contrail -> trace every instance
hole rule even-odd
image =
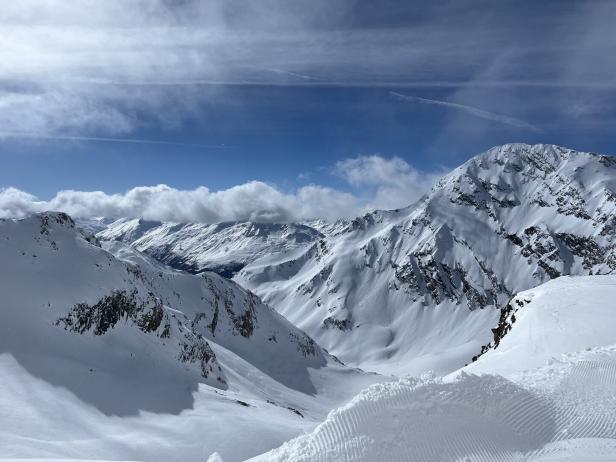
[[[474,107],[446,101],[428,99],[410,95],[406,95],[392,91],[388,92],[393,96],[401,100],[423,104],[437,105],[452,108],[466,112],[477,117],[502,123],[516,127],[530,130],[536,132],[542,132],[542,130],[522,120],[512,117],[487,111]]]
[[[319,82],[321,79],[316,78],[309,75],[302,74],[285,70],[281,69],[271,68],[264,68],[265,70],[279,74],[282,74],[301,79],[306,80]]]
[[[107,143],[123,143],[136,144],[159,145],[202,148],[213,149],[225,149],[231,147],[224,144],[216,144],[212,145],[208,144],[191,143],[177,142],[158,140],[127,138],[96,137],[44,134],[12,132],[0,131],[0,142],[3,138],[22,139],[38,139],[45,140],[68,141],[100,142]]]

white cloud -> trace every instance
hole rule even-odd
[[[364,188],[367,199],[364,206],[366,210],[375,209],[391,209],[400,208],[415,202],[428,190],[444,172],[423,172],[415,168],[399,157],[387,158],[376,155],[358,157],[341,161],[336,164],[336,173],[358,189]]]
[[[22,217],[32,213],[50,210],[63,211],[75,217],[140,217],[153,220],[184,222],[259,221],[270,222],[287,222],[318,218],[330,220],[353,217],[375,208],[398,208],[411,204],[430,188],[438,175],[421,173],[400,158],[387,159],[380,156],[362,156],[338,162],[335,167],[335,173],[346,179],[351,186],[353,193],[319,185],[308,185],[291,192],[284,192],[274,186],[256,180],[219,191],[211,191],[204,186],[191,190],[180,190],[164,185],[136,187],[122,194],[108,194],[101,191],[61,191],[48,201],[40,200],[32,195],[14,188],[0,189],[0,217]]]
[[[31,213],[46,210],[45,203],[38,201],[36,197],[30,194],[15,188],[10,187],[6,188],[0,189],[0,218],[14,217],[15,218],[21,218]]]

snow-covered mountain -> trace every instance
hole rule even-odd
[[[214,224],[197,224],[165,223],[135,219],[119,219],[98,232],[97,237],[104,241],[114,240],[124,242],[164,263],[176,268],[195,273],[206,271],[212,271],[226,277],[231,277],[247,264],[265,255],[307,247],[325,235],[311,226],[300,224],[276,224],[245,222],[233,222]],[[332,226],[316,220],[314,224],[322,227],[325,232],[330,231]]]
[[[241,285],[252,290],[331,352],[345,361],[375,370],[418,373],[433,368],[437,373],[449,372],[465,364],[490,341],[501,312],[515,293],[538,285],[558,276],[608,273],[616,269],[616,158],[579,152],[551,145],[512,144],[494,148],[470,160],[441,179],[421,201],[405,209],[373,212],[350,222],[345,228],[315,242],[309,247],[263,257],[246,266],[235,278]]]
[[[343,461],[352,462],[380,460],[391,461],[512,461],[553,462],[616,461],[616,399],[614,392],[616,380],[616,276],[594,276],[589,277],[562,277],[517,295],[512,302],[515,307],[507,317],[507,328],[499,332],[499,346],[491,348],[473,364],[445,378],[426,376],[371,386],[341,408],[331,412],[325,421],[311,433],[288,442],[279,448],[253,460],[261,462]]]
[[[208,225],[96,219],[76,223],[64,213],[44,213],[21,220],[0,220],[0,449],[0,457],[170,461],[237,461],[263,453],[304,433],[256,460],[448,460],[511,461],[614,460],[616,407],[612,391],[616,382],[616,304],[616,247],[616,159],[552,146],[515,144],[495,148],[474,158],[441,179],[421,201],[404,209],[374,212],[354,220],[283,225],[250,223]],[[326,415],[367,385],[392,379],[344,367],[328,350],[346,362],[381,372],[409,373],[415,376],[372,386],[344,406]]]
[[[216,449],[236,460],[256,453],[306,429],[335,402],[345,398],[348,391],[337,386],[338,381],[346,378],[351,389],[376,379],[344,367],[321,349],[312,339],[239,285],[213,273],[194,275],[171,269],[117,241],[104,243],[77,228],[68,214],[50,212],[19,220],[0,220],[0,373],[3,378],[0,385],[0,457],[67,457],[148,460],[201,460]],[[234,444],[232,435],[248,432],[242,445]]]

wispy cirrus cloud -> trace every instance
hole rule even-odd
[[[433,105],[440,106],[456,110],[465,112],[476,117],[504,124],[519,128],[530,130],[536,132],[543,132],[539,128],[527,122],[507,115],[499,114],[471,106],[447,101],[430,99],[409,95],[402,94],[391,90],[389,94],[400,100],[413,103]]]
[[[184,1],[154,0],[125,1],[121,0],[27,0],[6,3],[0,11],[0,124],[5,130],[47,133],[117,135],[139,130],[145,113],[161,126],[172,127],[205,107],[212,93],[203,91],[197,86],[256,85],[308,86],[313,85],[387,87],[427,86],[444,87],[534,85],[564,87],[616,88],[615,66],[606,58],[613,50],[613,20],[616,16],[611,2],[583,1],[563,5],[559,2],[502,2],[497,9],[488,0],[449,2],[375,0],[369,1],[354,0],[298,2],[279,0],[248,2],[238,0]],[[508,58],[497,74],[483,73],[505,54]],[[474,109],[466,111],[484,119],[492,113]],[[516,119],[498,115],[492,119],[512,125]]]
[[[9,139],[43,140],[52,141],[69,141],[82,142],[82,141],[103,143],[128,144],[156,145],[161,146],[190,147],[208,149],[226,149],[230,147],[224,144],[208,144],[180,142],[150,139],[128,138],[119,138],[69,135],[49,135],[42,133],[12,132],[0,131],[0,140],[4,138]]]

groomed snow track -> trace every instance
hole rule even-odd
[[[552,397],[554,402],[558,404],[558,426],[559,430],[558,439],[593,438],[607,438],[616,439],[616,360],[584,360],[574,365],[569,373],[554,393]]]
[[[454,381],[446,382],[430,379],[420,381],[405,379],[398,382],[372,386],[343,408],[332,412],[314,432],[291,441],[280,448],[256,459],[260,461],[361,461],[424,462],[447,461],[484,462],[520,462],[582,460],[616,460],[616,349],[608,348],[581,354],[585,357],[563,362],[556,362],[537,371],[509,380],[499,376],[462,374]]]

